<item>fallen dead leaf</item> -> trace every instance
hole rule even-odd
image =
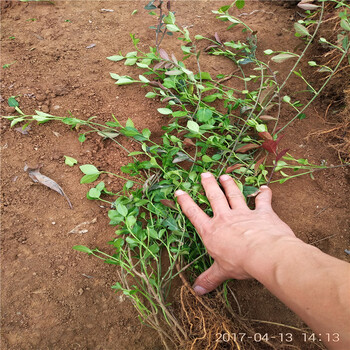
[[[57,192],[61,195],[66,199],[68,203],[70,208],[73,209],[73,207],[69,199],[62,189],[55,181],[44,175],[40,173],[39,168],[40,170],[41,166],[39,166],[36,168],[29,168],[25,163],[24,171],[28,172],[28,174],[33,181],[41,184]]]

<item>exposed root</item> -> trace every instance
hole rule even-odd
[[[341,122],[329,129],[316,131],[308,134],[307,138],[312,137],[316,137],[323,138],[327,141],[329,146],[335,149],[338,153],[339,158],[346,160],[350,160],[350,89],[344,91],[345,97],[346,107],[340,116]],[[328,109],[327,107],[326,116],[328,113]]]

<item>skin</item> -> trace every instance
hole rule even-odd
[[[247,207],[244,197],[232,178],[227,175],[221,175],[220,181],[225,193],[220,188],[214,176],[209,173],[202,173],[202,183],[215,215],[212,218],[205,214],[186,192],[179,190],[174,193],[183,211],[195,227],[214,262],[212,266],[197,278],[193,287],[198,295],[202,295],[215,289],[227,279],[243,279],[254,278],[259,281],[302,319],[330,349],[350,350],[350,264],[334,258],[325,254],[315,247],[307,244],[297,238],[289,226],[282,221],[273,210],[271,206],[272,192],[267,186],[262,186],[255,201],[256,207],[254,211]]]

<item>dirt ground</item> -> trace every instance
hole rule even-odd
[[[81,145],[77,133],[58,123],[32,126],[27,136],[9,127],[9,122],[2,120],[1,133],[2,219],[1,251],[2,309],[2,332],[1,349],[16,350],[67,350],[94,350],[163,349],[156,333],[148,327],[141,325],[131,303],[110,288],[118,280],[116,269],[82,253],[71,250],[73,246],[79,244],[111,250],[107,243],[114,234],[114,228],[108,226],[107,208],[85,198],[89,185],[80,185],[81,172],[77,166],[71,168],[64,164],[64,154],[76,158],[80,164],[94,164],[100,169],[118,173],[120,166],[128,162],[126,155],[109,141],[104,142],[93,136]],[[112,112],[123,123],[130,117],[138,128],[148,127],[156,136],[165,120],[155,111],[162,103],[144,98],[145,91],[136,86],[116,87],[109,76],[109,72],[133,75],[138,70],[104,59],[122,50],[124,54],[133,50],[129,33],[133,33],[141,39],[141,47],[154,46],[154,32],[148,29],[155,19],[142,10],[147,1],[55,1],[55,5],[44,3],[25,3],[1,1],[1,65],[14,62],[9,68],[1,68],[1,116],[13,113],[6,100],[11,96],[17,96],[22,110],[29,114],[36,109],[64,117],[70,110],[76,117],[84,119],[95,116],[105,121],[110,120]],[[301,239],[340,259],[350,261],[344,250],[349,247],[349,191],[350,175],[347,167],[317,172],[314,180],[308,177],[297,178],[282,185],[273,184],[275,210],[292,228]],[[268,48],[275,50],[292,49],[300,44],[300,39],[294,37],[292,26],[297,15],[295,7],[268,2],[247,1],[246,7],[236,13],[243,13],[248,24],[259,32],[259,53]],[[283,143],[298,158],[307,158],[313,163],[339,164],[337,153],[315,138],[307,138],[308,133],[326,128],[324,114],[329,101],[320,99],[308,109],[308,118],[297,122],[287,129]],[[256,281],[233,281],[232,286],[246,317],[304,327],[301,321]],[[204,1],[178,1],[174,5],[178,23],[189,28],[191,34],[214,35],[213,31],[222,32],[226,40],[231,34],[225,31],[226,25],[216,20],[210,11],[230,2]],[[75,208],[70,210],[63,197],[41,185],[35,184],[23,170],[25,164],[32,166],[43,164],[41,171],[61,185]],[[212,58],[202,56],[204,68],[218,70],[233,70],[223,58],[219,66],[210,67]],[[104,180],[113,192],[121,188],[119,183],[105,175]],[[175,38],[165,41],[163,47],[170,51],[178,47]],[[259,329],[270,334],[279,330],[267,325],[260,325]],[[302,86],[292,83],[287,92],[302,90]],[[274,67],[285,74],[289,65]],[[297,341],[292,344],[303,350],[307,348]],[[338,111],[331,109],[328,115],[336,117]],[[285,113],[282,117],[288,120],[289,115]],[[113,9],[107,13],[101,9]]]

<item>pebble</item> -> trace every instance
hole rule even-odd
[[[7,106],[8,107],[5,107],[6,114],[7,113],[14,113],[16,111],[14,107]]]
[[[42,94],[38,94],[37,96],[36,94],[36,100],[42,102],[46,100],[46,95]]]
[[[78,291],[78,294],[81,295],[82,295],[84,291],[81,287]]]
[[[49,107],[46,105],[42,105],[41,110],[42,112],[47,113],[49,112]]]
[[[52,221],[52,225],[55,225],[57,223],[54,221]]]

